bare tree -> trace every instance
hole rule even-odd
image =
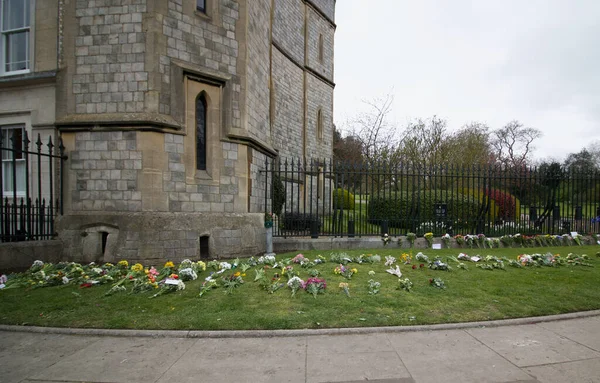
[[[520,169],[527,165],[530,155],[534,148],[533,143],[536,139],[541,137],[542,133],[538,129],[526,127],[518,121],[514,120],[505,125],[503,128],[493,131],[491,143],[494,150],[497,161],[508,169]]]
[[[391,111],[393,100],[393,96],[389,94],[382,98],[376,98],[370,101],[363,100],[363,103],[369,107],[367,112],[362,113],[349,122],[351,134],[355,139],[359,141],[362,149],[365,160],[369,162],[383,160],[382,156],[386,156],[393,152],[398,140],[395,129],[388,121],[389,115]]]

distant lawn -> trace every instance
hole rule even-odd
[[[423,269],[413,270],[410,265],[400,265],[402,273],[414,283],[411,293],[397,289],[398,278],[385,272],[384,255],[400,256],[401,251],[393,245],[382,250],[346,251],[350,256],[371,253],[381,254],[382,262],[372,264],[348,264],[359,271],[349,281],[332,272],[336,264],[329,262],[315,266],[327,282],[327,291],[316,298],[300,290],[293,299],[287,286],[270,295],[254,282],[254,269],[247,270],[244,284],[228,296],[222,287],[198,297],[199,289],[209,270],[203,272],[196,281],[186,283],[186,290],[150,299],[150,293],[105,295],[110,285],[82,289],[72,286],[0,290],[0,324],[100,328],[208,330],[285,329],[409,325],[480,321],[546,315],[600,309],[600,258],[596,256],[599,246],[506,249],[449,249],[424,251],[429,256],[457,256],[461,250],[469,254],[491,255],[513,259],[520,253],[558,253],[565,256],[570,252],[589,255],[593,267],[577,266],[513,268],[506,264],[506,270],[484,270],[467,261],[468,271],[456,268],[454,261],[448,263],[455,268],[451,272]],[[368,279],[381,282],[381,291],[375,295],[368,295]],[[442,290],[429,286],[429,278],[442,278],[448,288]],[[329,261],[330,252],[309,251],[302,253],[312,260],[320,253]],[[350,297],[345,296],[338,286],[340,282],[349,282]],[[294,264],[303,280],[308,279],[308,270]],[[277,255],[278,260],[293,257],[297,253]],[[266,274],[271,278],[276,271],[269,269]],[[372,269],[376,276],[367,275]]]

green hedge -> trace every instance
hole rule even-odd
[[[355,207],[355,196],[346,189],[338,188],[334,190],[332,198],[333,198],[333,208],[338,209],[340,208],[339,204],[342,204],[341,208],[347,210],[353,210]]]
[[[478,216],[480,205],[478,198],[453,191],[437,190],[430,190],[413,193],[407,192],[394,193],[396,192],[383,192],[373,196],[369,199],[368,210],[368,219],[373,223],[379,223],[383,220],[388,220],[389,227],[407,227],[413,219],[418,219],[419,222],[435,222],[434,204],[439,203],[446,203],[448,212],[447,217],[447,221],[460,222],[466,224],[468,220]],[[411,211],[413,205],[412,201],[416,198],[414,205],[414,211]]]

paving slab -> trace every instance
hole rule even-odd
[[[306,383],[341,382],[360,380],[365,381],[388,379],[409,378],[411,377],[395,350],[386,352],[346,353],[325,354],[307,353],[306,373]]]
[[[586,346],[596,351],[600,352],[600,317],[590,317],[578,319],[543,323],[538,325]]]
[[[114,337],[103,337],[93,343],[62,359],[57,363],[28,377],[32,379],[44,379],[54,381],[99,382],[145,382],[143,383],[154,382],[163,374],[189,349],[196,340],[184,339],[118,338]]]
[[[40,334],[12,332],[2,332],[0,338],[0,381],[9,383],[22,381],[23,379],[64,359],[99,340],[99,338],[93,337],[79,337],[66,335]]]
[[[589,348],[555,333],[536,324],[531,325],[509,326],[493,328],[466,329],[465,331],[514,364],[521,367],[564,362],[590,358],[600,357],[600,354]]]
[[[320,336],[308,336],[307,352],[310,354],[332,354],[355,353],[386,352],[391,352],[395,351],[388,339],[386,334],[362,334],[358,335],[342,335]]]
[[[524,380],[532,380],[532,377],[522,371],[517,367],[462,330],[451,330],[447,331],[435,331],[394,334],[389,334],[388,339],[399,355],[411,375],[417,383],[438,382],[506,382]]]
[[[273,383],[280,382],[305,383],[306,349],[306,340],[304,336],[299,338],[252,338],[230,339],[199,339],[157,382],[165,382],[237,382],[260,383],[264,382]]]
[[[568,362],[542,366],[537,366],[526,368],[526,371],[533,376],[535,376],[540,383],[563,383],[567,382],[588,383],[596,383],[600,382],[600,359],[594,358],[596,359],[591,359],[572,362]]]

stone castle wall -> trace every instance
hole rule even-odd
[[[199,256],[202,238],[208,240],[211,256],[229,257],[254,255],[264,250],[263,211],[270,209],[264,164],[279,154],[282,158],[329,157],[331,153],[333,90],[333,24],[325,15],[335,1],[276,0],[274,10],[270,0],[209,2],[206,14],[196,11],[194,0],[81,0],[64,4],[63,75],[59,81],[58,122],[68,153],[65,214],[57,223],[67,254],[73,258],[79,251],[86,259],[177,260]],[[196,170],[195,155],[196,136],[195,102],[200,93],[207,99],[207,170]],[[316,112],[321,109],[323,117],[323,139],[316,137]],[[319,35],[324,37],[323,60],[319,58]]]

